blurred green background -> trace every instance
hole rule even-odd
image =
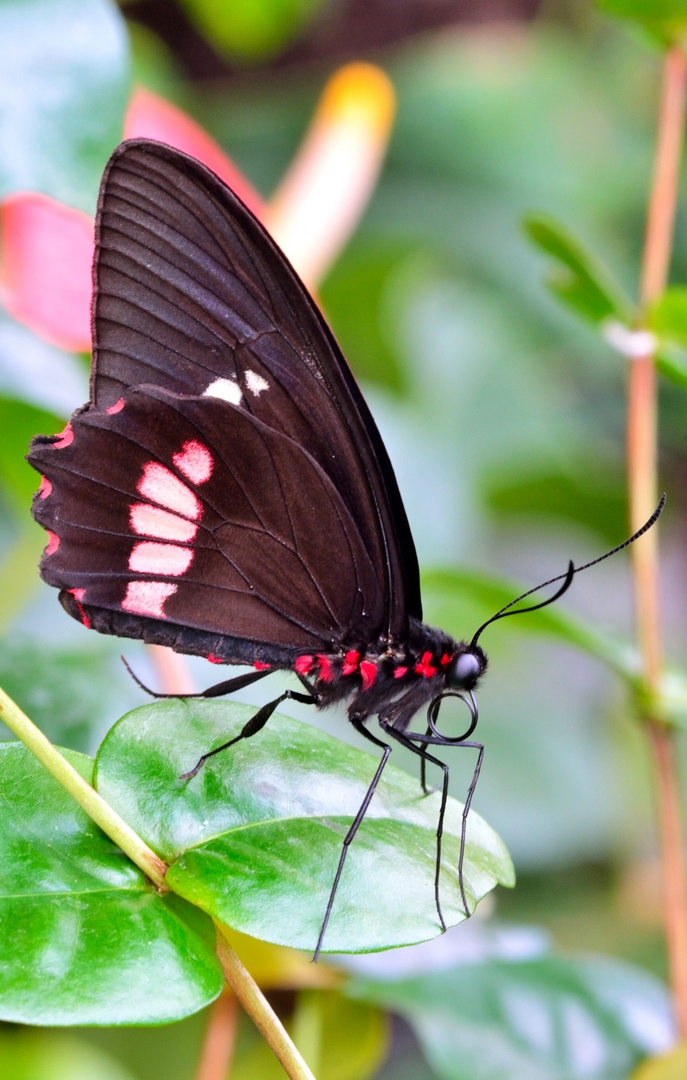
[[[345,59],[373,59],[389,73],[398,94],[398,118],[380,181],[359,228],[319,290],[323,306],[372,407],[396,469],[423,568],[427,621],[468,639],[490,610],[460,582],[464,571],[496,574],[524,589],[621,541],[627,532],[624,463],[624,362],[587,326],[561,307],[545,288],[546,260],[527,242],[521,222],[532,211],[553,214],[601,256],[634,297],[652,157],[660,58],[639,35],[601,16],[584,0],[497,5],[443,4],[418,1],[386,6],[316,0],[134,2],[123,4],[1,0],[0,21],[24,14],[51,60],[66,107],[48,115],[30,44],[0,71],[0,99],[15,119],[0,121],[0,194],[36,187],[92,213],[109,125],[114,147],[130,75],[185,108],[211,133],[266,198],[291,161],[328,75]],[[622,687],[601,663],[549,638],[525,618],[498,623],[484,637],[491,668],[480,693],[480,736],[488,747],[474,806],[503,837],[515,860],[519,886],[495,896],[495,916],[502,922],[542,926],[561,950],[604,951],[665,976],[649,771],[643,742]],[[44,535],[28,518],[35,478],[22,459],[32,433],[54,431],[85,396],[85,360],[60,353],[5,316],[0,324],[0,606],[0,682],[55,742],[91,752],[120,713],[143,700],[118,663],[122,644],[90,634],[68,618],[36,572]],[[665,642],[671,660],[685,655],[685,406],[680,388],[661,389],[662,482],[670,497],[662,529]],[[197,1018],[158,1032],[84,1032],[88,1045],[114,1055],[111,1076],[145,1077],[162,1071],[171,1080],[191,1076],[203,1022]],[[632,638],[632,605],[628,560],[624,554],[580,577],[562,604],[604,630]],[[378,1077],[420,1080],[434,1075],[405,1025]],[[673,272],[678,281],[687,272],[687,230],[679,214]],[[467,753],[454,755],[452,794],[463,797],[472,766]],[[80,97],[79,79],[92,80],[97,65],[101,112]],[[353,742],[343,714],[314,718],[302,716]],[[127,641],[125,654],[146,673],[144,652]],[[212,681],[200,663],[193,665],[200,681]]]

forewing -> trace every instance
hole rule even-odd
[[[90,407],[75,415],[65,436],[35,441],[29,459],[47,480],[34,501],[34,515],[53,534],[40,567],[45,580],[66,592],[67,608],[91,620],[101,611],[115,614],[97,627],[122,634],[122,625],[134,625],[133,635],[166,641],[189,652],[207,652],[223,660],[288,659],[307,649],[329,651],[372,634],[384,616],[384,592],[354,519],[328,476],[302,447],[240,407],[219,399],[183,397],[157,388],[127,390],[113,413]],[[140,619],[185,628],[185,647],[164,631],[156,637],[140,632]],[[247,643],[237,651],[234,641]]]
[[[421,618],[418,568],[414,546],[393,471],[376,426],[349,369],[324,320],[289,263],[259,223],[227,187],[199,163],[161,144],[136,140],[122,145],[110,161],[103,183],[97,221],[95,281],[92,402],[99,410],[114,406],[127,388],[150,384],[180,394],[222,396],[307,453],[328,476],[356,524],[382,589],[385,610],[375,632],[404,638],[409,614]]]

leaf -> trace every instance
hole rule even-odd
[[[549,956],[539,959],[515,962],[499,961],[463,965],[396,982],[355,981],[347,992],[401,1013],[415,1030],[431,1067],[443,1080],[501,1080],[505,1077],[525,1077],[529,1080],[626,1080],[628,1072],[642,1057],[670,1044],[672,1036],[671,1008],[667,990],[654,977],[634,966],[605,958],[565,959]]]
[[[252,0],[183,0],[183,6],[200,31],[215,47],[227,52],[230,56],[244,59],[258,59],[270,56],[280,51],[291,39],[297,35],[322,5],[323,0],[264,0],[258,5]]]
[[[105,0],[5,0],[0,6],[0,39],[4,47],[0,79],[0,198],[19,190],[40,192],[93,214],[100,177],[109,154],[120,139],[122,119],[128,91],[128,49],[124,23],[115,6]]]
[[[134,1075],[103,1051],[69,1035],[53,1032],[14,1029],[0,1033],[0,1080],[135,1080]]]
[[[683,1042],[669,1052],[642,1062],[627,1080],[683,1080],[687,1073],[687,1043]]]
[[[599,7],[609,15],[632,20],[648,31],[661,44],[665,46],[683,42],[687,33],[687,0],[650,0],[650,4],[645,0],[597,0]]]
[[[63,429],[64,421],[48,412],[25,403],[0,397],[0,430],[2,434],[0,441],[0,480],[20,510],[27,513],[33,495],[38,487],[40,480],[37,472],[27,464],[25,458],[31,438],[38,433],[51,434]]]
[[[191,1014],[215,999],[224,982],[214,950],[214,929],[207,918],[174,895],[161,896],[23,746],[14,742],[0,747],[1,800],[0,809],[0,1017],[11,1022],[48,1025],[85,1024],[105,1025],[166,1023]],[[85,756],[66,751],[65,756],[90,781],[92,762]]]
[[[199,774],[188,781],[178,780],[207,750],[236,736],[255,710],[232,702],[176,700],[143,707],[122,718],[105,739],[97,757],[97,786],[102,795],[171,866],[166,879],[171,888],[230,927],[273,943],[314,950],[345,836],[376,770],[378,758],[343,744],[308,725],[276,715],[258,735],[209,760]],[[440,931],[432,892],[439,793],[424,797],[417,780],[388,765],[349,853],[325,942],[325,950],[352,952],[378,950],[431,938]],[[498,883],[513,884],[512,864],[499,837],[475,814],[470,815],[465,859],[465,885],[471,907]],[[450,799],[445,820],[442,908],[448,924],[464,919],[457,877],[462,807]]]
[[[548,287],[559,299],[596,324],[613,315],[626,323],[630,320],[632,308],[630,302],[605,267],[601,265],[567,229],[552,217],[545,215],[530,215],[523,220],[524,230],[536,247],[555,260],[556,268],[547,281]]]

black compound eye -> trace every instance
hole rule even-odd
[[[447,670],[447,684],[453,688],[469,690],[473,688],[486,666],[486,658],[480,649],[473,651],[467,651],[458,653],[451,662]]]

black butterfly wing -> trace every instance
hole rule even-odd
[[[373,633],[385,615],[381,585],[350,512],[329,479],[307,452],[239,407],[216,399],[184,397],[156,388],[127,390],[116,413],[87,408],[74,417],[66,439],[35,441],[30,458],[48,482],[36,498],[33,514],[53,535],[41,565],[45,580],[64,591],[67,609],[104,631],[153,640],[220,659],[290,663],[298,652],[328,649],[360,632]]]
[[[329,476],[354,516],[374,564],[383,573],[388,625],[379,630],[404,638],[409,614],[421,619],[419,575],[413,541],[391,464],[378,431],[350,369],[316,305],[282,252],[238,197],[200,163],[162,144],[142,140],[123,143],[111,158],[102,184],[96,235],[98,254],[94,271],[92,402],[101,408],[113,405],[126,387],[148,383],[186,394],[223,393],[275,430],[284,433],[309,452]]]
[[[409,615],[420,615],[417,562],[395,478],[376,428],[354,380],[321,315],[283,255],[241,202],[202,165],[161,144],[139,141],[124,144],[114,153],[103,180],[97,226],[91,403],[75,415],[67,437],[35,440],[28,460],[48,479],[33,504],[36,518],[53,533],[41,566],[44,578],[61,589],[67,610],[101,630],[168,643],[182,651],[210,653],[222,659],[289,663],[297,652],[375,640],[381,633],[404,639]]]

